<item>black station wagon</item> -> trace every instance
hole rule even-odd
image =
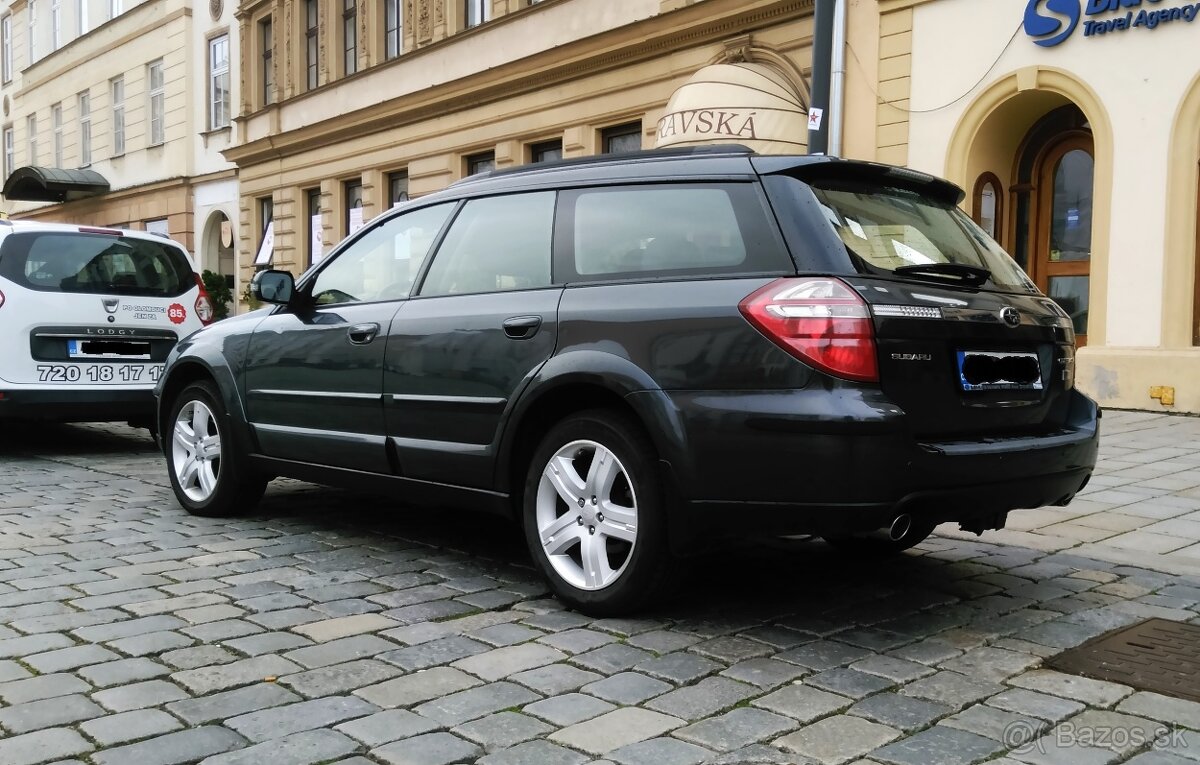
[[[761,156],[739,147],[709,147],[575,160],[478,175],[378,217],[299,278],[271,269],[257,274],[251,288],[270,307],[205,328],[178,344],[158,385],[160,421],[171,482],[181,505],[196,515],[222,516],[251,510],[275,475],[380,491],[420,507],[466,506],[502,513],[522,524],[532,558],[563,602],[594,614],[630,611],[659,590],[674,558],[743,537],[808,534],[857,553],[880,554],[912,547],[945,521],[976,533],[1004,527],[1008,511],[1069,502],[1088,483],[1098,453],[1098,409],[1074,387],[1075,334],[1069,314],[1039,292],[1016,263],[958,209],[964,192],[945,181],[908,169],[821,157]]]

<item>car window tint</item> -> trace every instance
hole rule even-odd
[[[454,203],[446,203],[403,214],[371,229],[337,255],[335,259],[319,273],[312,289],[313,298],[318,305],[353,302],[367,302],[403,299],[410,295],[415,280],[437,236],[454,207]]]
[[[139,238],[79,232],[10,233],[0,248],[0,274],[20,285],[39,291],[162,297],[175,297],[196,286],[191,264],[182,252],[169,244]]]
[[[575,207],[575,270],[582,276],[708,268],[736,267],[746,263],[747,252],[730,193],[726,189],[678,187],[592,191],[580,194]]]
[[[539,192],[472,200],[467,203],[452,225],[433,261],[420,294],[433,296],[530,289],[548,286],[551,282],[551,244],[555,199],[555,192]]]

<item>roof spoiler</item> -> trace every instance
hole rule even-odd
[[[757,172],[763,175],[785,174],[808,183],[815,183],[822,180],[839,181],[856,181],[879,184],[908,189],[949,204],[958,205],[965,199],[965,191],[950,181],[919,171],[893,165],[820,156],[800,157],[770,156],[761,155],[751,158]]]

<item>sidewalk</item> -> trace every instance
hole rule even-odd
[[[1012,544],[1053,552],[1070,549],[1073,554],[1100,560],[1143,567],[1167,573],[1200,576],[1200,418],[1142,412],[1106,411],[1101,422],[1101,450],[1096,472],[1089,485],[1069,507],[1018,511],[1010,514],[1006,530],[987,532],[982,540],[996,544]],[[938,530],[941,536],[975,540],[974,534],[965,534],[947,524]]]

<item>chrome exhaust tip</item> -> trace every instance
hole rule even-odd
[[[889,537],[891,541],[898,542],[905,538],[912,529],[912,517],[908,514],[902,514],[895,518],[889,528]]]

